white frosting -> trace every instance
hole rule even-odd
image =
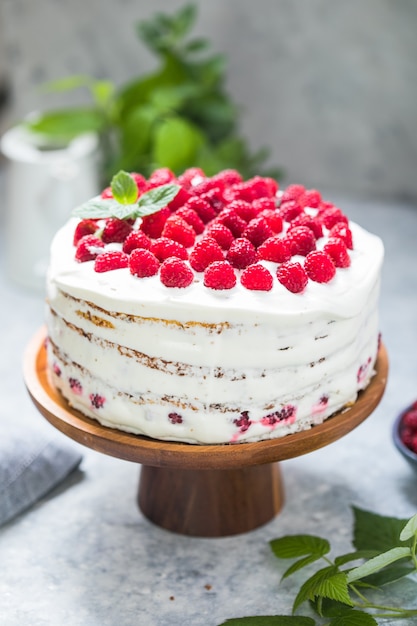
[[[48,332],[51,339],[48,351],[52,380],[75,408],[106,425],[157,438],[202,443],[225,443],[281,436],[312,426],[355,400],[358,391],[367,385],[372,375],[378,344],[378,302],[383,246],[379,238],[350,222],[354,243],[350,268],[340,269],[329,283],[321,284],[310,281],[302,294],[291,294],[275,277],[276,264],[265,262],[275,278],[271,292],[250,291],[238,284],[232,290],[218,291],[205,288],[200,274],[187,289],[165,288],[158,276],[142,279],[132,276],[127,268],[96,274],[92,262],[75,262],[72,241],[76,220],[71,219],[57,234],[52,244],[48,281]],[[265,418],[289,405],[295,408],[287,418],[271,425]],[[76,379],[82,387],[82,393],[74,393],[69,379]],[[96,393],[105,400],[97,409],[91,399]],[[242,413],[249,425],[242,429]],[[319,249],[327,239],[317,241]],[[173,413],[181,418],[171,418],[167,416]]]

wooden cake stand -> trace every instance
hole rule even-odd
[[[183,534],[204,537],[228,536],[249,531],[263,525],[277,515],[283,505],[284,495],[278,462],[305,454],[330,444],[354,429],[371,414],[381,400],[387,382],[388,360],[385,348],[382,344],[376,364],[376,374],[365,391],[360,393],[356,403],[348,410],[339,412],[322,424],[302,432],[262,442],[218,445],[197,445],[155,440],[106,427],[70,408],[66,400],[49,383],[47,378],[45,341],[46,331],[42,328],[30,341],[24,356],[24,379],[31,398],[41,413],[52,425],[77,442],[102,453],[141,464],[138,499],[139,507],[145,516],[160,527]]]

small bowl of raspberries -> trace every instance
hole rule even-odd
[[[417,473],[417,400],[401,412],[394,422],[393,433],[393,438],[395,446],[414,469]]]

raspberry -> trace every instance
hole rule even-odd
[[[258,260],[258,255],[254,246],[247,238],[237,238],[232,243],[226,256],[226,259],[230,262],[232,266],[238,269],[243,269],[254,263]]]
[[[133,250],[129,257],[128,262],[129,269],[131,274],[140,278],[154,276],[158,271],[160,263],[154,254],[150,251],[142,248],[138,248]]]
[[[277,210],[273,209],[274,210],[268,209],[264,209],[259,212],[258,217],[263,217],[267,222],[269,226],[275,234],[282,232],[283,228],[283,221]]]
[[[279,282],[288,290],[293,293],[301,293],[307,285],[308,281],[308,277],[303,267],[297,262],[287,262],[279,266],[276,273]]]
[[[95,409],[99,409],[103,407],[105,402],[105,398],[99,394],[95,393],[96,394],[90,394],[89,397],[91,404]]]
[[[230,246],[234,239],[232,232],[223,224],[219,222],[214,222],[207,228],[206,232],[207,236],[211,237],[216,240],[223,250],[226,250],[230,248]]]
[[[192,196],[185,205],[185,208],[189,208],[194,210],[200,218],[205,224],[216,217],[217,213],[210,204],[209,202],[197,196]]]
[[[262,217],[259,217],[251,220],[244,232],[243,235],[245,237],[256,247],[260,246],[261,244],[274,234],[266,219]]]
[[[251,426],[252,422],[249,417],[249,413],[248,411],[245,411],[241,412],[240,417],[233,420],[233,423],[238,427],[240,432],[242,433],[246,432],[249,428]]]
[[[114,251],[104,252],[98,255],[95,260],[94,267],[94,272],[100,273],[128,267],[128,260],[129,258],[127,254],[118,250]]]
[[[174,424],[181,424],[183,421],[183,419],[181,415],[177,413],[173,412],[172,412],[168,414],[168,418],[171,423]]]
[[[174,257],[172,257],[163,262],[160,269],[160,281],[167,287],[174,288],[172,287],[183,288],[187,287],[194,281],[194,275],[191,269],[184,261]]]
[[[197,242],[190,254],[190,264],[193,269],[198,272],[202,272],[212,263],[216,261],[222,261],[224,258],[222,250],[216,240],[210,237],[205,237],[205,238]]]
[[[290,201],[299,199],[306,191],[304,186],[299,184],[292,184],[287,187],[283,192],[281,199],[281,204],[286,202],[290,200]]]
[[[131,176],[134,180],[138,189],[138,193],[139,195],[146,191],[148,187],[147,186],[147,182],[145,178],[142,174],[134,172],[130,174]]]
[[[292,220],[290,225],[289,230],[296,226],[305,226],[311,229],[316,239],[317,240],[323,236],[323,230],[322,225],[317,218],[313,218],[306,214],[307,213],[302,213],[297,217],[293,220]]]
[[[73,241],[73,245],[76,246],[82,237],[93,234],[99,229],[98,225],[96,221],[91,219],[82,219],[77,225],[74,232]]]
[[[77,245],[75,256],[75,259],[79,262],[84,262],[94,260],[104,247],[104,243],[94,235],[86,235],[80,239]]]
[[[231,265],[226,261],[218,261],[209,265],[204,272],[204,285],[209,288],[219,290],[232,289],[236,284],[236,278],[235,273]]]
[[[128,235],[132,230],[132,226],[125,220],[120,219],[116,218],[110,218],[106,220],[106,222],[102,234],[102,241],[107,244],[116,242],[117,243],[123,242]]]
[[[204,230],[204,223],[195,210],[192,209],[186,206],[182,206],[176,211],[176,215],[180,217],[186,221],[193,229],[196,234],[202,234]]]
[[[221,192],[224,185],[218,181],[206,177],[192,188],[193,194],[200,196],[204,195],[214,190]]]
[[[244,200],[233,200],[230,204],[226,205],[228,210],[232,210],[242,219],[246,222],[248,222],[257,216],[258,211],[256,209],[252,204]]]
[[[304,267],[307,274],[310,279],[316,282],[323,283],[327,283],[334,277],[336,270],[334,263],[328,254],[322,251],[312,251],[306,257]]]
[[[406,412],[403,416],[401,422],[402,426],[407,427],[417,432],[417,410],[415,409],[411,409]]]
[[[173,257],[179,258],[183,260],[187,260],[188,256],[187,250],[179,243],[173,240],[169,239],[165,237],[161,237],[151,242],[150,250],[156,257],[161,262],[168,258]]]
[[[163,167],[155,170],[151,175],[148,180],[148,189],[150,189],[161,186],[167,184],[175,182],[176,178],[174,173],[168,168]]]
[[[123,248],[122,248],[125,253],[129,254],[135,249],[140,248],[149,249],[151,245],[151,241],[149,237],[141,230],[136,230],[138,231],[133,231],[128,235],[123,243]]]
[[[329,229],[329,230],[338,223],[342,222],[343,223],[348,224],[348,220],[346,216],[342,212],[339,208],[333,206],[333,207],[327,209],[320,214],[320,218],[325,227]]]
[[[244,219],[241,218],[232,208],[226,207],[220,212],[218,216],[218,220],[229,228],[232,233],[234,237],[240,237],[244,231],[247,225]]]
[[[303,206],[294,200],[289,200],[280,204],[279,214],[284,221],[290,222],[304,212]]]
[[[224,187],[229,187],[233,185],[241,183],[243,179],[241,175],[237,170],[231,169],[226,169],[214,175],[212,178],[213,181],[219,183]]]
[[[191,247],[195,241],[195,231],[185,220],[178,215],[174,214],[166,220],[164,227],[162,231],[162,236],[169,238],[181,244],[186,248]]]
[[[307,189],[302,196],[303,205],[312,208],[319,208],[322,202],[322,198],[320,192],[315,189]]]
[[[112,199],[113,197],[112,191],[110,186],[108,187],[106,187],[101,193],[101,198],[104,199]]]
[[[260,264],[251,264],[242,271],[240,282],[247,289],[261,291],[270,291],[273,286],[273,278],[269,270]]]
[[[184,187],[180,187],[177,193],[173,199],[167,205],[171,212],[175,212],[185,204],[190,197],[191,199],[191,195]]]
[[[167,219],[171,214],[169,207],[165,207],[157,212],[142,218],[142,222],[140,228],[148,237],[157,239],[156,238],[160,237],[164,226]]]
[[[267,180],[260,176],[255,176],[244,183],[245,192],[250,194],[252,200],[263,198],[271,197],[271,179]]]
[[[343,240],[345,244],[348,249],[353,249],[353,239],[351,230],[348,227],[346,223],[340,222],[332,227],[328,235],[332,238],[337,237]]]
[[[276,207],[276,203],[274,198],[270,197],[261,197],[263,198],[258,198],[253,200],[252,205],[256,211],[258,213],[263,210],[268,210],[275,211]]]
[[[214,187],[216,188],[211,189],[205,193],[200,195],[200,198],[206,200],[212,207],[216,213],[216,214],[220,212],[224,206],[224,199],[222,190],[218,187]]]
[[[343,240],[338,238],[330,238],[323,248],[324,252],[325,252],[330,256],[334,263],[337,268],[346,268],[350,266],[350,258],[348,253],[347,248]]]
[[[259,258],[268,261],[279,263],[283,263],[287,261],[291,258],[291,246],[287,239],[278,236],[274,236],[267,239],[258,249]]]
[[[274,179],[270,177],[264,177],[264,182],[266,183],[268,190],[268,197],[274,198],[274,200],[279,189],[279,185],[277,181]]]
[[[309,228],[305,226],[299,226],[290,229],[287,233],[286,238],[290,245],[292,255],[300,255],[305,256],[316,248],[316,240],[313,231]]]
[[[200,182],[206,177],[202,169],[196,167],[192,167],[184,171],[178,178],[178,183],[186,189],[189,190]]]
[[[77,395],[81,395],[83,391],[83,389],[81,383],[78,379],[71,377],[68,380],[70,388],[73,393]]]

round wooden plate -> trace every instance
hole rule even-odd
[[[31,339],[24,356],[24,379],[31,398],[43,416],[55,427],[74,440],[101,453],[142,464],[139,504],[146,516],[160,526],[185,534],[204,536],[222,536],[251,530],[271,519],[282,506],[283,492],[276,462],[302,455],[332,443],[354,429],[370,415],[379,403],[386,387],[388,372],[388,358],[385,347],[381,344],[376,366],[376,374],[351,408],[337,413],[322,424],[302,432],[261,442],[217,445],[199,445],[156,440],[106,427],[71,408],[61,394],[51,386],[48,380],[45,347],[46,331],[43,327]]]

